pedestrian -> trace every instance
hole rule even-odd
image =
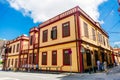
[[[100,60],[98,58],[97,63],[97,68],[99,72],[100,69]]]
[[[104,63],[103,62],[105,72],[107,72],[107,62],[105,60]]]

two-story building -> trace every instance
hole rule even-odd
[[[28,50],[28,46],[29,38],[27,36],[24,35],[20,36],[13,40],[7,42],[6,47],[5,53],[6,51],[5,58],[5,68],[3,69],[9,69],[20,68],[24,67],[25,64],[27,64],[27,58]],[[27,49],[27,53],[26,51]]]
[[[98,22],[96,22],[90,17],[80,8],[77,6],[54,17],[44,22],[37,27],[31,28],[29,34],[29,42],[27,37],[27,42],[24,44],[28,45],[28,47],[23,48],[19,57],[17,56],[13,58],[18,58],[23,67],[25,66],[25,64],[29,65],[30,68],[34,68],[34,66],[38,65],[39,69],[46,70],[50,70],[52,71],[58,69],[56,70],[63,71],[82,72],[91,68],[92,68],[96,67],[96,63],[98,59],[102,62],[107,61],[108,65],[113,63],[113,61],[111,55],[109,43],[109,38],[108,34],[104,31]],[[13,64],[9,62],[9,60],[12,57],[8,56],[8,63],[11,64]]]

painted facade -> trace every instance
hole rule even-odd
[[[114,58],[116,65],[120,65],[120,48],[114,48],[112,49],[114,57]]]
[[[27,53],[23,55],[27,59],[27,64],[29,68],[30,69],[34,69],[38,67],[40,69],[44,70],[48,70],[53,71],[53,70],[78,72],[82,72],[91,68],[97,67],[96,66],[96,62],[99,58],[100,62],[102,62],[107,61],[108,65],[109,65],[113,64],[113,60],[111,56],[112,56],[110,49],[109,42],[109,37],[107,33],[103,30],[98,22],[96,22],[91,18],[82,10],[77,6],[67,11],[52,18],[47,21],[44,22],[37,27],[30,29],[29,36],[29,41],[23,43],[29,45],[25,48],[23,48],[22,52]],[[21,56],[21,60],[22,58],[24,59],[22,54]],[[10,57],[6,58],[9,59]]]

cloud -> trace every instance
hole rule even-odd
[[[116,42],[114,42],[114,45],[120,45],[120,41]]]
[[[18,11],[23,12],[21,13],[25,16],[28,16],[32,18],[34,22],[34,23],[44,21],[53,17],[65,11],[78,5],[79,6],[96,21],[97,21],[101,22],[98,20],[100,15],[98,11],[98,6],[104,2],[108,0],[7,0],[12,8],[13,8]]]

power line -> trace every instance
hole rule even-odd
[[[112,7],[110,11],[108,13],[103,19],[103,21],[105,21],[109,15],[110,15],[114,8],[116,4],[116,2]]]
[[[109,32],[114,28],[120,23],[120,20],[114,24],[108,31]]]

